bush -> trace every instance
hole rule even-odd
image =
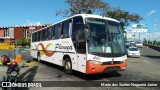
[[[18,39],[11,42],[16,45],[21,45],[22,47],[25,46],[30,46],[30,41],[28,41],[24,38],[19,38],[21,39]]]
[[[152,45],[152,42],[150,41],[148,41],[148,44]]]
[[[157,46],[160,46],[160,41],[158,41],[157,44]]]
[[[155,46],[157,46],[157,41],[155,39],[153,42],[154,47]]]

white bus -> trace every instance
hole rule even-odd
[[[32,33],[31,52],[31,56],[35,58],[37,58],[38,61],[42,60],[48,62],[58,65],[63,66],[66,74],[71,74],[73,70],[81,72],[87,74],[96,74],[109,72],[114,71],[121,71],[126,69],[127,65],[126,58],[127,60],[125,44],[125,40],[123,34],[120,24],[117,20],[105,17],[95,15],[87,14],[79,14],[74,16],[73,16],[57,23],[53,24],[52,25],[39,30]]]

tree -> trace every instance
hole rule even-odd
[[[143,42],[144,44],[148,44],[148,42],[146,38],[144,38]]]
[[[143,20],[143,18],[137,14],[133,13],[133,14],[126,11],[122,10],[119,8],[114,8],[109,10],[105,12],[104,11],[105,16],[113,18],[119,20],[122,27],[124,29],[125,26],[127,26],[132,22],[138,23],[140,20]]]
[[[66,0],[66,3],[71,7],[69,9],[59,10],[57,11],[56,15],[61,15],[65,17],[68,16],[66,17],[71,16],[77,14],[92,14],[98,12],[96,13],[101,12],[103,12],[104,8],[106,9],[109,8],[107,3],[105,3],[100,0]]]
[[[101,0],[66,0],[66,2],[70,7],[71,8],[57,11],[56,15],[61,15],[65,17],[71,16],[77,14],[91,14],[96,13],[100,15],[109,17],[119,20],[122,27],[124,30],[124,27],[129,25],[132,22],[137,23],[141,20],[143,20],[143,18],[137,14],[133,13],[130,13],[126,11],[122,10],[119,8],[111,8],[108,3],[106,3]]]
[[[155,46],[157,46],[157,41],[155,39],[153,42],[154,47]]]

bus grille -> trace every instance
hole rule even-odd
[[[121,69],[118,67],[110,67],[106,68],[103,72],[105,73],[110,72],[119,71]]]
[[[111,61],[109,62],[103,62],[102,65],[109,65],[116,64],[120,64],[124,62],[120,61],[112,61],[114,62]]]

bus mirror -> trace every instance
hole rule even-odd
[[[123,33],[125,41],[127,41],[127,32],[123,30]]]
[[[85,40],[88,40],[90,35],[89,32],[89,25],[85,24],[84,25],[84,30],[85,36]]]
[[[88,29],[89,29],[89,25],[85,24],[84,23],[84,27]]]
[[[89,38],[89,30],[90,29],[86,28],[84,30],[85,35],[85,39],[88,40]]]

